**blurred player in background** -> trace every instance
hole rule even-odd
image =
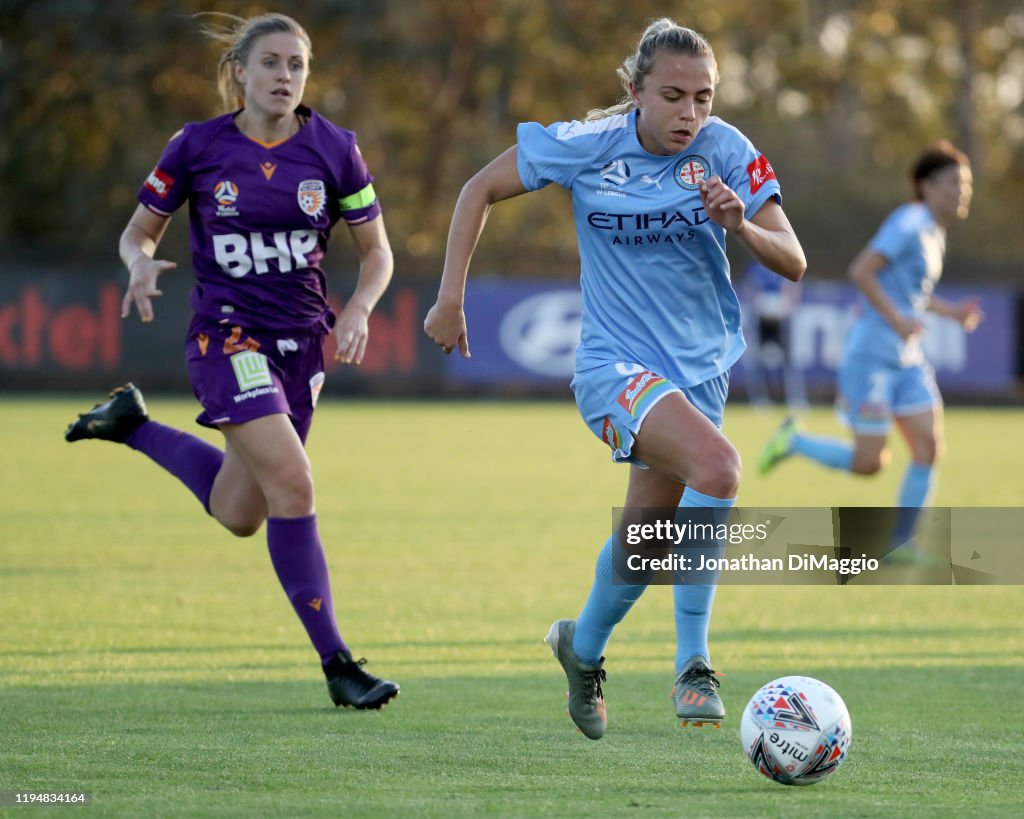
[[[68,441],[92,438],[122,442],[143,453],[184,483],[213,517],[236,536],[252,536],[266,520],[268,548],[277,576],[320,657],[331,697],[336,705],[378,709],[398,693],[397,684],[371,676],[354,660],[337,627],[326,559],[318,534],[312,473],[304,446],[323,379],[323,336],[333,328],[339,362],[360,364],[368,339],[368,318],[392,276],[392,255],[372,182],[353,135],[301,104],[312,55],[309,37],[299,24],[285,15],[267,14],[247,20],[221,15],[229,25],[208,28],[206,33],[227,44],[219,65],[220,89],[229,113],[205,122],[188,124],[172,138],[138,195],[140,203],[120,239],[120,255],[131,276],[121,312],[126,318],[133,304],[144,323],[153,320],[152,298],[160,295],[158,277],[177,265],[154,256],[172,214],[188,201],[195,284],[191,297],[193,314],[184,345],[190,379],[203,410],[197,422],[224,433],[224,451],[197,437],[150,420],[141,393],[132,384],[114,391],[109,401],[82,415],[65,433]],[[341,219],[349,229],[360,258],[359,284],[337,318],[326,302],[326,280],[320,266],[332,227]]]
[[[611,448],[613,461],[631,464],[625,507],[697,507],[725,511],[734,504],[741,471],[738,453],[720,431],[730,368],[743,353],[739,304],[729,280],[725,235],[735,236],[762,264],[795,281],[805,270],[804,254],[780,205],[780,188],[770,164],[739,131],[710,114],[719,72],[713,52],[704,37],[665,18],[646,28],[635,54],[618,70],[628,97],[611,109],[592,111],[586,121],[520,124],[517,144],[496,158],[465,185],[455,208],[438,299],[425,320],[425,333],[445,351],[470,355],[463,301],[469,263],[492,204],[555,183],[571,190],[582,265],[583,322],[573,387],[580,411],[589,428]],[[592,592],[577,620],[556,620],[546,638],[568,677],[570,716],[585,735],[596,740],[606,732],[603,653],[612,632],[647,586],[613,583],[613,535],[599,554]],[[689,583],[674,586],[677,635],[675,710],[682,725],[720,724],[724,711],[706,641],[715,585]]]
[[[759,469],[764,475],[791,455],[800,455],[823,465],[861,475],[876,475],[890,459],[886,442],[894,419],[910,450],[911,459],[896,502],[901,509],[889,548],[897,548],[911,537],[920,507],[928,505],[935,483],[936,463],[943,445],[942,404],[932,369],[923,356],[920,341],[925,310],[956,320],[970,333],[984,317],[975,298],[953,304],[932,294],[941,273],[948,225],[967,217],[973,189],[969,158],[945,140],[923,151],[910,169],[914,200],[895,209],[849,267],[849,275],[861,292],[858,317],[848,335],[838,374],[838,409],[853,431],[853,443],[803,433],[793,419],[787,419],[760,452]]]
[[[792,322],[800,303],[800,284],[786,280],[754,260],[746,268],[737,290],[749,308],[744,313],[743,329],[748,348],[742,360],[749,399],[756,407],[766,407],[773,404],[768,379],[769,372],[777,372],[781,375],[783,400],[792,413],[806,410],[807,403],[803,373],[792,354]]]

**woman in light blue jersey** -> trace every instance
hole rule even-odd
[[[438,299],[425,319],[425,333],[445,351],[470,355],[464,304],[465,283],[473,251],[492,204],[556,182],[571,191],[580,252],[583,319],[572,388],[585,423],[611,448],[614,461],[631,464],[625,507],[729,509],[734,503],[740,477],[740,457],[720,430],[730,369],[743,351],[738,302],[731,285],[725,250],[727,233],[736,237],[760,263],[791,280],[800,280],[806,266],[803,251],[782,209],[780,188],[771,165],[738,130],[710,114],[719,72],[711,47],[701,35],[666,18],[649,24],[635,52],[618,71],[627,95],[613,108],[592,111],[584,121],[520,124],[517,144],[493,160],[464,186],[454,212]],[[606,730],[603,652],[612,631],[647,586],[642,582],[613,582],[613,553],[623,551],[613,534],[599,554],[592,593],[577,620],[557,620],[546,638],[569,679],[569,714],[585,736],[598,740]],[[724,712],[706,641],[715,585],[693,582],[674,586],[677,636],[675,704],[677,718],[684,725],[720,725]]]
[[[945,140],[923,151],[910,170],[915,199],[893,210],[874,237],[849,266],[849,275],[861,292],[858,317],[848,335],[838,375],[838,407],[853,431],[853,443],[809,435],[801,431],[793,419],[787,419],[763,448],[758,468],[765,474],[790,455],[801,455],[824,465],[862,475],[876,475],[888,461],[887,437],[894,418],[909,447],[911,460],[896,504],[902,509],[888,548],[897,549],[912,535],[919,508],[928,504],[934,484],[936,462],[942,448],[942,404],[932,369],[923,356],[920,345],[924,312],[930,311],[957,321],[970,333],[983,317],[975,298],[953,304],[932,294],[941,274],[947,226],[967,216],[972,192],[971,170],[967,157]],[[892,557],[915,559],[912,544]]]

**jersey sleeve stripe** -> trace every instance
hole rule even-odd
[[[372,204],[376,199],[376,195],[372,183],[357,192],[339,200],[340,209],[344,212],[364,208]]]

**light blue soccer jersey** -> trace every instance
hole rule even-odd
[[[659,156],[647,152],[638,141],[635,111],[590,122],[557,122],[546,128],[538,123],[522,123],[518,129],[518,172],[525,187],[531,191],[555,182],[571,191],[580,251],[583,304],[582,335],[576,362],[577,372],[612,362],[640,363],[682,387],[694,386],[726,372],[746,348],[740,328],[740,306],[731,284],[724,229],[711,221],[702,207],[698,186],[701,180],[718,174],[744,201],[748,219],[771,197],[781,202],[780,187],[770,164],[737,129],[711,116],[690,146],[677,155]]]
[[[945,230],[936,223],[930,210],[924,204],[916,202],[902,205],[891,213],[867,246],[886,258],[887,264],[878,273],[878,283],[899,312],[909,317],[920,319],[926,309],[935,286],[941,274],[945,249]],[[859,299],[861,315],[851,329],[846,342],[846,357],[864,358],[902,366],[913,366],[924,360],[916,337],[909,344],[901,338],[862,294]]]

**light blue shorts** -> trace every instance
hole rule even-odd
[[[932,367],[927,363],[906,367],[867,360],[846,360],[841,364],[838,374],[837,412],[856,434],[886,434],[890,429],[893,417],[905,417],[928,411],[943,404],[936,384]]]
[[[676,384],[639,364],[629,363],[614,363],[576,372],[571,385],[580,413],[590,430],[610,447],[614,462],[628,462],[640,464],[631,455],[635,438],[648,412],[666,395],[676,392],[680,393],[717,427],[721,429],[728,390],[729,372],[693,387],[680,388]]]

